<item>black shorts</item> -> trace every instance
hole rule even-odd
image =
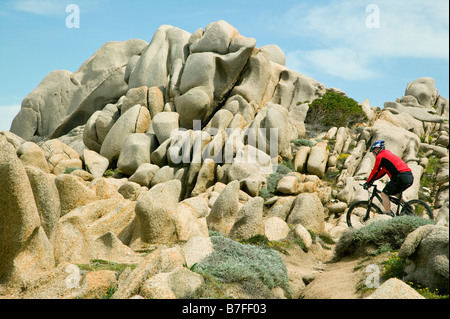
[[[388,195],[396,195],[402,192],[408,188],[412,185],[414,180],[413,175],[412,173],[408,171],[409,172],[402,172],[394,176],[392,176],[391,180],[388,182],[382,192]]]

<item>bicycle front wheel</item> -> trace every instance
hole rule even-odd
[[[364,226],[373,221],[377,214],[380,216],[383,215],[382,210],[377,206],[373,203],[369,205],[369,201],[358,201],[351,205],[348,209],[346,219],[348,226],[354,228],[359,228]]]
[[[401,211],[401,215],[407,215],[420,217],[425,219],[429,219],[433,220],[433,213],[429,205],[423,201],[418,199],[414,199],[405,203]]]

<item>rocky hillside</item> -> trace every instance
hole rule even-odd
[[[404,193],[405,199],[420,198],[427,201],[434,210],[435,221],[411,228],[399,252],[407,262],[405,278],[448,294],[449,100],[438,94],[433,78],[420,78],[408,83],[404,95],[393,102],[386,102],[383,108],[371,107],[368,99],[359,105],[339,89],[326,87],[318,81],[285,68],[285,55],[276,44],[257,48],[255,39],[245,37],[226,21],[216,21],[192,34],[171,26],[161,26],[150,41],[134,40],[106,43],[75,72],[52,71],[24,100],[10,130],[0,132],[0,295],[9,298],[338,298],[343,295],[326,293],[351,282],[349,298],[361,298],[354,290],[362,275],[329,263],[352,233],[345,223],[345,212],[351,203],[369,196],[361,185],[374,165],[374,156],[366,151],[373,141],[383,139],[390,150],[403,158],[413,171],[415,184]],[[387,296],[400,285],[388,281],[374,292],[374,299]],[[340,281],[339,285],[323,290],[323,283],[335,282],[331,278]]]

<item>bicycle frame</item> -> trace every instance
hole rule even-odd
[[[398,216],[400,215],[400,209],[404,204],[404,202],[402,200],[402,193],[401,193],[397,196],[399,197],[393,196],[389,196],[389,200],[393,203],[397,205],[397,209],[395,213],[397,217]],[[380,195],[378,195],[382,192],[378,190],[376,185],[372,185],[373,189],[371,196],[369,198],[369,206],[371,206],[374,198],[377,198],[380,202],[382,205],[383,203],[382,199]]]

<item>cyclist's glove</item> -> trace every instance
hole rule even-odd
[[[363,188],[366,190],[368,190],[371,186],[371,184],[370,184],[366,182],[366,183],[363,184]]]

